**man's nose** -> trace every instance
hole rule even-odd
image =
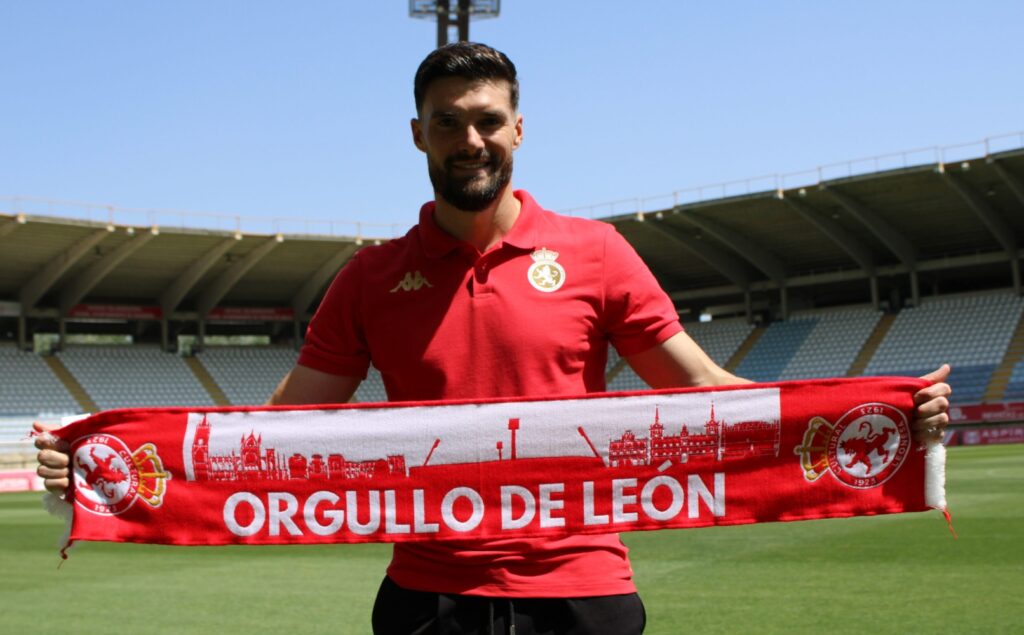
[[[484,143],[482,137],[474,126],[466,126],[461,142],[465,149],[475,152],[484,149]]]

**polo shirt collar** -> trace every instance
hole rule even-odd
[[[537,245],[537,235],[540,222],[541,209],[529,193],[524,190],[515,190],[514,195],[521,203],[521,209],[516,221],[510,231],[503,239],[503,243],[522,249],[534,249]]]
[[[536,247],[541,208],[525,190],[516,190],[513,194],[521,203],[520,212],[511,230],[504,236],[502,243],[521,249],[532,249]],[[441,258],[458,249],[466,243],[448,234],[438,226],[434,218],[436,203],[432,201],[423,205],[420,212],[419,232],[425,254],[431,258]]]

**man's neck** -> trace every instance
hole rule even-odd
[[[521,203],[513,194],[511,185],[507,185],[501,193],[489,207],[477,212],[467,212],[456,208],[435,193],[436,206],[434,218],[438,226],[447,233],[474,246],[482,253],[496,245],[511,229],[520,213]]]

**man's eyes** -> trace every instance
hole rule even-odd
[[[481,129],[498,129],[504,125],[504,120],[499,117],[487,117],[478,121],[475,125]],[[462,125],[458,119],[453,117],[440,117],[435,119],[436,125],[441,128],[449,129],[458,127]]]

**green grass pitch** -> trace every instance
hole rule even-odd
[[[648,634],[705,633],[1024,633],[1024,445],[950,449],[947,496],[959,539],[953,540],[939,512],[878,517],[627,534],[638,586],[648,608]],[[367,633],[372,600],[391,549],[382,545],[310,547],[186,548],[90,543],[79,545],[61,567],[55,546],[61,523],[42,512],[38,494],[0,494],[0,632],[9,634],[124,633]]]

